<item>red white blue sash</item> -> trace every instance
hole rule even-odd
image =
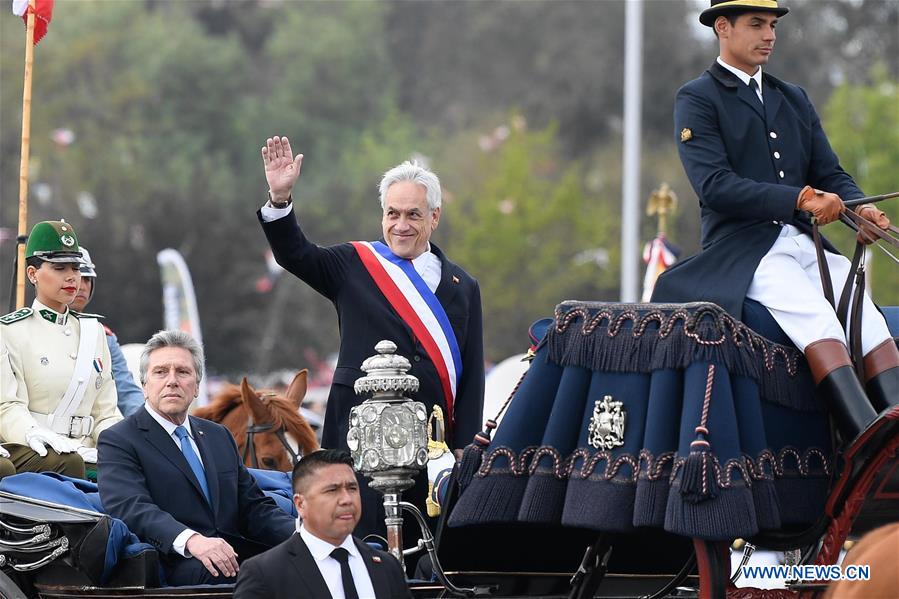
[[[442,305],[409,260],[398,257],[382,242],[351,242],[365,267],[380,290],[402,320],[409,326],[435,366],[443,389],[450,428],[454,420],[454,400],[462,372],[461,355],[456,337]]]

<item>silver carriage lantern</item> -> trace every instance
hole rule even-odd
[[[357,470],[371,479],[370,486],[384,494],[389,549],[403,564],[402,517],[399,496],[403,491],[412,487],[417,473],[427,466],[428,456],[427,411],[424,404],[413,401],[403,394],[418,391],[419,379],[406,373],[411,367],[409,359],[395,354],[397,347],[394,342],[383,340],[376,345],[377,354],[366,359],[360,367],[367,375],[356,380],[354,388],[357,395],[372,394],[371,398],[351,410],[347,442]]]
[[[383,494],[389,550],[404,568],[404,557],[425,549],[430,559],[434,573],[450,595],[461,597],[471,596],[479,592],[479,588],[456,587],[446,576],[437,556],[434,539],[420,510],[410,503],[400,500],[401,492],[414,486],[414,477],[428,465],[428,415],[425,405],[407,398],[404,394],[418,391],[419,383],[417,378],[407,373],[411,367],[409,360],[396,354],[397,344],[383,339],[375,347],[377,354],[366,359],[360,367],[367,375],[356,380],[354,388],[357,395],[372,394],[371,398],[351,410],[347,440],[356,470],[371,479],[370,486]],[[402,532],[403,524],[402,509],[413,515],[421,530],[422,537],[417,547],[404,550]]]

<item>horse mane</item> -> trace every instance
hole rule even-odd
[[[197,417],[220,423],[236,408],[242,406],[240,386],[229,383],[222,387],[221,391],[206,406],[200,407],[194,410],[193,415]]]

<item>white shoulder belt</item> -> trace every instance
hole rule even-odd
[[[87,384],[91,374],[99,330],[99,321],[95,318],[79,318],[80,328],[80,337],[77,357],[72,378],[63,396],[52,414],[44,414],[32,412],[32,416],[39,422],[57,433],[71,437],[80,437],[89,435],[92,431],[94,422],[92,416],[73,416],[81,403],[87,388]]]

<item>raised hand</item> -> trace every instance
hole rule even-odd
[[[187,541],[185,547],[191,556],[201,561],[206,568],[214,577],[218,577],[220,572],[226,577],[234,577],[238,571],[237,555],[231,545],[221,538],[213,537],[206,537],[198,533],[191,536]]]
[[[287,202],[291,194],[292,189],[299,177],[303,158],[302,153],[294,157],[288,138],[275,136],[266,140],[266,144],[261,150],[265,171],[266,178],[273,202],[280,203]]]

